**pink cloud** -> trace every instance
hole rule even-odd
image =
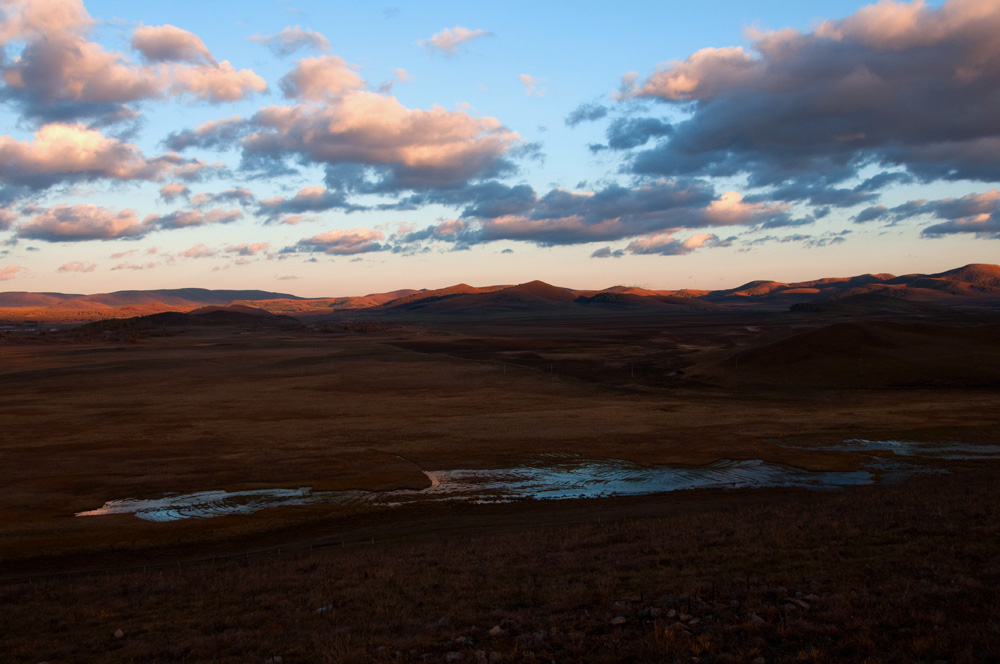
[[[0,269],[0,281],[5,281],[14,279],[18,277],[18,275],[27,271],[26,268],[18,266],[12,265]]]
[[[201,40],[196,35],[173,26],[141,27],[135,31],[133,45],[152,63],[136,64],[120,52],[106,50],[103,46],[86,38],[94,22],[81,3],[73,0],[22,0],[8,8],[2,36],[4,43],[22,42],[26,44],[20,54],[6,61],[2,75],[10,97],[23,103],[29,115],[44,118],[97,116],[112,120],[134,117],[134,112],[121,105],[141,100],[189,94],[201,100],[216,102],[242,99],[267,89],[266,82],[251,70],[237,70],[225,60],[216,64]]]
[[[141,26],[133,32],[132,47],[141,52],[146,59],[153,62],[172,61],[215,63],[214,59],[202,40],[195,34],[172,25],[162,25],[160,26]]]
[[[190,194],[190,190],[186,185],[179,183],[170,183],[163,185],[160,189],[160,198],[169,204],[178,198],[187,198]]]
[[[352,230],[334,230],[308,238],[299,241],[297,246],[306,251],[321,251],[328,254],[343,255],[349,255],[382,250],[382,245],[378,242],[384,239],[383,233],[377,230],[356,228]]]
[[[94,263],[78,261],[73,261],[62,265],[56,270],[61,273],[76,272],[87,273],[92,272],[98,267]]]
[[[497,169],[502,156],[514,146],[520,137],[492,117],[476,117],[461,111],[448,111],[438,106],[425,111],[406,108],[395,98],[357,90],[346,94],[340,99],[323,106],[271,106],[261,109],[252,120],[257,130],[245,137],[242,142],[244,152],[253,155],[282,157],[293,153],[318,163],[351,163],[388,166],[392,171],[392,184],[402,187],[442,186],[457,183]]]
[[[43,189],[63,181],[100,179],[105,178],[116,180],[154,180],[171,173],[184,177],[195,175],[208,167],[202,161],[184,159],[173,153],[149,159],[145,157],[137,146],[103,135],[100,131],[88,128],[81,124],[49,123],[39,128],[31,141],[19,141],[10,136],[0,136],[0,180],[37,189]]]
[[[239,219],[243,216],[243,212],[237,209],[226,210],[222,209],[213,209],[208,211],[196,210],[181,210],[162,215],[148,215],[143,222],[151,227],[172,229],[201,226],[219,223],[223,224],[230,223]]]
[[[260,242],[251,244],[245,243],[227,246],[222,250],[227,253],[235,253],[241,256],[253,256],[267,251],[270,245],[268,242]]]
[[[748,225],[769,219],[786,211],[789,207],[784,204],[746,203],[738,192],[730,191],[724,193],[706,207],[703,213],[703,218],[705,225]]]
[[[211,257],[215,255],[215,252],[203,244],[198,244],[184,251],[179,252],[178,256],[189,258],[200,258]]]
[[[340,57],[333,55],[301,59],[293,70],[281,79],[280,85],[285,97],[311,101],[323,101],[341,96],[345,91],[361,89],[365,86],[365,81]]]
[[[152,226],[146,221],[140,222],[134,210],[128,209],[117,212],[90,204],[69,205],[57,205],[43,211],[18,228],[16,237],[52,242],[98,240],[105,240],[143,236],[151,230]]]

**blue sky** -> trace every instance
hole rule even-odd
[[[997,262],[1000,233],[1000,39],[1000,5],[994,0],[953,0],[944,3],[752,2],[538,4],[433,2],[413,6],[352,2],[199,2],[143,3],[3,0],[0,179],[0,289],[75,292],[172,287],[259,288],[312,296],[360,294],[408,287],[508,283],[540,279],[568,287],[720,288],[760,277],[786,281],[869,272],[933,272],[971,262]]]

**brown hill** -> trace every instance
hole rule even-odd
[[[986,264],[970,264],[959,268],[928,276],[939,278],[952,280],[976,285],[996,288],[1000,288],[1000,265]]]
[[[901,387],[966,386],[1000,385],[1000,324],[953,324],[864,320],[842,322],[795,334],[773,343],[741,351],[720,362],[690,368],[690,373],[717,380],[785,385],[808,385],[824,387]]]
[[[479,289],[463,284],[453,288],[471,289],[472,292],[456,292],[387,303],[386,308],[395,312],[406,311],[443,315],[456,314],[460,315],[544,311],[572,306],[579,295],[571,290],[554,286],[541,281],[533,281],[515,286],[502,286]]]
[[[221,312],[236,313],[267,317],[273,317],[276,315],[259,307],[254,307],[241,304],[229,304],[231,305],[221,306],[214,305],[203,307],[187,312],[188,315],[193,316]]]
[[[51,293],[41,292],[4,292],[0,294],[0,307],[20,308],[21,307],[46,307],[54,305],[65,300],[82,296],[74,294]]]

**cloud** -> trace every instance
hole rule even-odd
[[[156,228],[165,229],[175,229],[202,226],[212,224],[224,224],[231,223],[243,217],[243,212],[236,209],[229,210],[219,209],[213,209],[208,211],[196,210],[181,210],[172,212],[165,215],[150,215],[145,218],[144,223]]]
[[[19,217],[19,215],[10,209],[0,208],[0,231],[2,231],[10,229],[14,223]]]
[[[993,189],[983,193],[967,195],[957,199],[950,198],[924,203],[919,206],[919,212],[931,214],[947,221],[924,228],[921,234],[925,237],[938,237],[954,234],[974,234],[978,237],[993,239],[1000,239],[1000,191]]]
[[[178,132],[171,132],[163,142],[169,150],[182,151],[189,148],[216,149],[222,149],[235,145],[241,137],[251,129],[248,122],[239,115],[224,119],[202,123],[194,129],[183,130]]]
[[[607,246],[596,250],[591,254],[590,258],[621,258],[624,254],[624,250],[613,250]]]
[[[447,57],[453,57],[458,51],[459,47],[474,39],[490,35],[487,31],[480,29],[471,30],[460,25],[453,28],[446,28],[426,40],[417,42],[430,53],[438,52]]]
[[[57,270],[57,272],[62,273],[76,272],[87,273],[95,271],[97,266],[93,263],[90,262],[74,261],[61,265]]]
[[[282,57],[287,56],[301,49],[310,49],[316,52],[323,53],[328,52],[331,48],[327,39],[321,34],[315,31],[302,28],[298,25],[283,28],[280,32],[270,36],[254,35],[249,38],[250,41],[265,45],[275,54]]]
[[[106,240],[142,237],[152,229],[152,224],[148,221],[139,221],[134,210],[126,209],[117,212],[91,204],[57,205],[41,211],[29,221],[18,228],[15,236],[19,238],[41,240],[49,242],[71,242],[91,240]]]
[[[432,193],[417,200],[460,204],[462,192],[468,197],[461,218],[391,238],[403,245],[430,240],[448,241],[458,246],[485,243],[500,240],[518,240],[542,246],[566,245],[615,240],[672,232],[681,228],[698,228],[718,226],[753,226],[791,223],[786,205],[744,201],[737,192],[726,192],[717,196],[707,183],[695,180],[663,180],[629,188],[614,184],[594,192],[575,192],[556,188],[540,197],[526,184],[511,188],[495,182],[492,186],[476,185],[443,195]]]
[[[77,124],[52,123],[44,125],[35,132],[33,141],[19,141],[9,136],[0,136],[0,181],[36,190],[45,189],[63,182],[85,181],[108,179],[123,181],[134,180],[155,180],[169,174],[192,178],[207,166],[199,160],[186,160],[173,153],[147,159],[136,146],[104,135],[99,131]]]
[[[256,197],[250,189],[243,187],[235,187],[235,188],[215,193],[200,193],[192,196],[190,200],[192,205],[196,207],[205,207],[221,203],[230,203],[234,202],[244,207],[250,206],[256,202]]]
[[[252,256],[267,252],[270,246],[269,242],[261,242],[257,243],[243,243],[235,245],[228,245],[223,250],[225,253],[234,254],[245,257]]]
[[[519,79],[524,87],[526,96],[530,96],[534,95],[540,97],[544,97],[546,91],[544,88],[540,89],[537,87],[540,80],[533,76],[526,74],[520,74]]]
[[[299,214],[307,212],[320,212],[336,208],[344,209],[351,211],[358,208],[347,202],[345,195],[340,192],[335,192],[321,186],[312,186],[301,189],[293,198],[275,197],[260,201],[259,205],[260,213],[273,220],[288,214]]]
[[[190,195],[190,190],[186,185],[179,183],[168,183],[160,187],[160,198],[165,202],[170,203],[179,198],[188,198]]]
[[[292,251],[320,252],[333,255],[350,255],[380,251],[384,248],[380,241],[384,239],[384,234],[377,230],[359,228],[352,230],[334,230],[318,235],[300,240]]]
[[[24,267],[12,265],[0,269],[0,281],[6,281],[15,279],[20,274],[27,271]]]
[[[356,73],[346,61],[334,55],[301,59],[292,71],[281,79],[279,85],[286,98],[317,102],[321,102],[340,97],[347,91],[365,88],[365,80]]]
[[[173,26],[141,27],[135,31],[133,44],[147,59],[147,64],[135,64],[123,53],[108,50],[86,37],[95,23],[79,0],[24,0],[6,5],[7,14],[0,35],[0,46],[24,45],[20,52],[0,61],[3,85],[0,96],[19,105],[26,117],[39,122],[68,121],[91,118],[106,124],[136,119],[136,112],[127,104],[144,100],[189,95],[208,102],[235,101],[266,90],[266,82],[251,70],[237,70],[227,61],[216,62],[197,36]]]
[[[203,244],[198,244],[184,251],[178,252],[178,256],[186,258],[199,258],[214,257],[215,252]]]
[[[719,238],[715,234],[701,233],[694,235],[683,241],[676,239],[671,234],[661,234],[635,239],[624,249],[629,254],[682,255],[691,253],[696,249],[717,242]]]
[[[209,63],[214,64],[215,60],[204,43],[197,35],[172,25],[141,26],[134,31],[131,44],[133,49],[140,51],[147,61],[154,62],[163,62],[174,61],[194,63]]]
[[[111,271],[128,270],[139,271],[158,267],[159,264],[155,262],[149,262],[145,264],[122,263],[117,264],[111,268]]]
[[[804,179],[827,187],[857,176],[861,166],[876,164],[925,180],[1000,180],[1000,129],[994,114],[982,111],[1000,106],[1000,4],[989,0],[949,0],[936,9],[922,2],[905,3],[883,0],[839,21],[827,21],[808,34],[790,29],[767,33],[750,31],[751,47],[703,48],[682,61],[666,63],[645,79],[626,78],[624,96],[655,99],[688,113],[687,119],[674,124],[674,133],[634,157],[629,168],[638,175],[747,176],[750,186],[779,186]],[[888,182],[875,182],[873,192]]]
[[[350,164],[368,167],[374,179],[368,188],[374,191],[394,192],[400,189],[417,189],[454,186],[472,178],[489,177],[512,168],[504,157],[517,143],[519,136],[505,128],[495,118],[474,116],[462,111],[448,111],[438,106],[425,110],[406,108],[393,97],[357,90],[322,106],[272,106],[261,109],[250,121],[253,131],[241,139],[244,162],[257,167],[295,157],[303,162],[329,165]]]
[[[610,110],[605,106],[598,103],[591,102],[581,104],[567,115],[564,121],[567,126],[574,127],[583,122],[592,122],[606,117]]]
[[[643,145],[653,138],[670,135],[673,130],[672,126],[659,119],[650,117],[630,118],[625,117],[614,120],[609,126],[606,133],[609,148],[615,150],[625,150],[635,148]]]

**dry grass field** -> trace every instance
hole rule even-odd
[[[128,323],[56,332],[8,332],[0,342],[0,580],[0,629],[9,661],[285,661],[483,661],[617,661],[986,661],[997,658],[997,514],[993,461],[936,462],[951,473],[830,493],[799,490],[691,491],[635,498],[522,502],[503,505],[416,504],[395,510],[336,505],[273,508],[246,515],[156,523],[126,515],[74,518],[111,500],[193,491],[312,487],[316,490],[425,488],[425,470],[506,468],[546,453],[657,464],[701,465],[722,459],[759,459],[815,470],[856,470],[858,454],[824,448],[850,438],[993,443],[1000,439],[1000,353],[990,316],[927,322],[894,335],[893,320],[846,322],[804,314],[682,310],[655,315],[527,320],[336,319],[303,325],[246,322],[152,327]]]

